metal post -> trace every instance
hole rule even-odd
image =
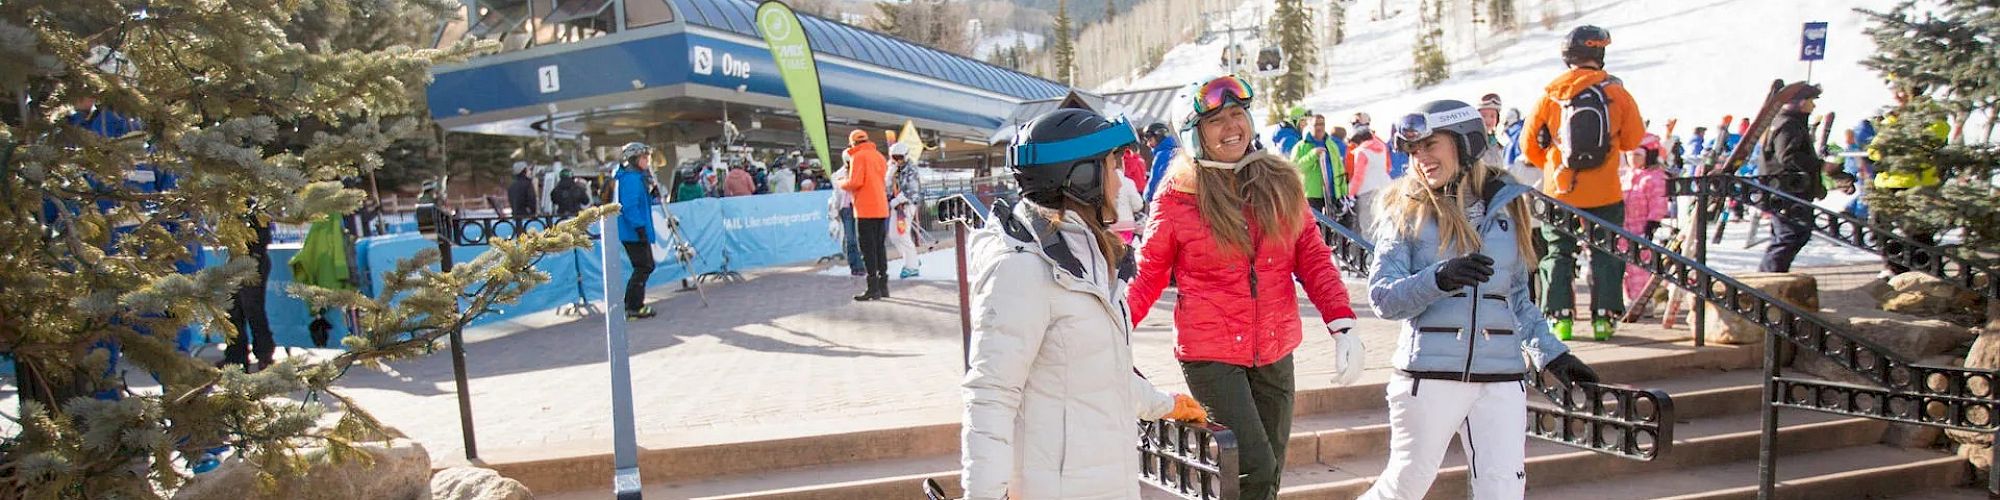
[[[1989,493],[1989,498],[2000,497],[2000,468],[1994,465],[2000,465],[2000,431],[1996,431],[1993,437],[1997,439],[1989,447],[1989,473],[1987,479],[1987,489]]]
[[[1705,197],[1698,194],[1695,198],[1694,220],[1692,221],[1691,248],[1694,260],[1701,265],[1706,266],[1706,249],[1707,243],[1706,228],[1709,204]],[[1703,277],[1698,277],[1694,280],[1698,290],[1691,294],[1690,306],[1694,318],[1691,325],[1694,335],[1694,344],[1697,348],[1705,346],[1705,303],[1703,299],[1708,287],[1712,285]],[[1698,186],[1696,192],[1701,193]]]
[[[1775,449],[1778,429],[1778,419],[1777,408],[1774,403],[1779,397],[1776,378],[1780,376],[1779,369],[1779,343],[1785,340],[1773,329],[1767,329],[1764,350],[1764,376],[1763,399],[1761,403],[1762,421],[1758,467],[1760,479],[1758,499],[1765,500],[1773,498],[1776,472],[1776,453]]]
[[[614,440],[614,463],[613,492],[618,500],[636,500],[641,498],[641,480],[638,466],[631,377],[629,365],[629,344],[624,317],[624,306],[618,289],[623,269],[619,263],[621,258],[612,244],[617,234],[612,217],[599,220],[599,227],[604,289],[607,358],[610,370]]]
[[[454,328],[449,333],[454,377],[465,455],[468,460],[477,460],[476,436],[472,414],[464,350],[464,342],[461,329]],[[437,242],[441,259],[440,266],[442,272],[449,273],[453,266],[452,248],[456,234],[454,217],[450,215],[441,215],[438,230]],[[460,299],[455,297],[455,304]],[[455,307],[463,308],[462,304]]]
[[[962,366],[965,371],[969,371],[969,355],[972,332],[967,254],[968,221],[953,222],[955,237],[955,255],[958,285],[959,315],[962,333]]]

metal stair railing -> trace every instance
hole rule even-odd
[[[1746,177],[1726,175],[1671,178],[1666,184],[1669,196],[1724,197],[1777,214],[1807,212],[1813,214],[1811,225],[1814,231],[1844,245],[1882,256],[1885,261],[1936,277],[1955,286],[1991,300],[2000,300],[2000,272],[1952,253],[1946,248],[1924,244],[1850,215],[1826,209],[1794,195],[1773,188],[1759,181],[1770,176]]]
[[[1530,422],[1529,436],[1563,445],[1640,461],[1651,461],[1669,452],[1672,447],[1675,415],[1672,397],[1664,391],[1609,383],[1581,383],[1565,385],[1536,369],[1527,382],[1555,405],[1551,407],[1529,406]],[[1367,276],[1374,245],[1356,232],[1322,214],[1313,213],[1319,224],[1337,236],[1331,244],[1334,263],[1350,276]]]
[[[1238,496],[1238,447],[1232,431],[1216,423],[1197,424],[1165,420],[1151,421],[1141,420],[1136,450],[1141,458],[1140,482],[1187,500],[1236,500]],[[938,200],[938,219],[954,228],[963,360],[968,371],[972,330],[967,242],[970,230],[983,227],[989,215],[987,208],[969,194],[955,194]]]
[[[1994,412],[2000,405],[1993,388],[1995,371],[1924,364],[1910,360],[1880,345],[1847,332],[1842,326],[1745,284],[1690,257],[1669,250],[1618,225],[1535,191],[1530,199],[1545,228],[1574,237],[1595,251],[1604,252],[1664,277],[1663,281],[1693,292],[1701,302],[1707,302],[1765,328],[1763,423],[1760,448],[1760,498],[1771,498],[1775,490],[1777,408],[1791,408],[1979,432],[2000,431]],[[1824,356],[1881,387],[1873,387],[1784,376],[1780,370],[1778,343],[1782,341]],[[1989,492],[2000,492],[2000,468],[1994,468],[1988,479]]]

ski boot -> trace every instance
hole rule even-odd
[[[1551,330],[1559,340],[1566,341],[1571,340],[1573,334],[1574,320],[1570,317],[1570,313],[1564,312],[1550,315],[1549,320]]]
[[[626,319],[629,320],[649,318],[656,316],[656,311],[649,306],[643,306],[637,309],[626,311]]]
[[[900,272],[899,279],[909,279],[917,276],[921,273],[916,269],[905,267]]]
[[[1592,323],[1592,331],[1594,340],[1601,341],[1606,341],[1611,339],[1616,331],[1617,319],[1620,315],[1612,311],[1597,311],[1593,314]]]

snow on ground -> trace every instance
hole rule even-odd
[[[1874,49],[1864,32],[1866,18],[1852,8],[1893,9],[1894,0],[1584,0],[1581,15],[1558,23],[1553,31],[1542,29],[1536,16],[1527,16],[1521,34],[1510,41],[1484,40],[1484,56],[1465,54],[1452,60],[1453,78],[1437,86],[1412,90],[1409,77],[1417,19],[1413,8],[1370,23],[1371,8],[1349,8],[1347,42],[1320,51],[1329,76],[1304,102],[1309,108],[1328,115],[1335,125],[1345,125],[1354,111],[1366,111],[1384,121],[1431,100],[1450,98],[1475,103],[1483,93],[1498,93],[1509,107],[1526,108],[1563,68],[1557,49],[1563,35],[1576,25],[1591,24],[1607,28],[1614,38],[1607,57],[1610,72],[1622,79],[1657,133],[1668,119],[1680,119],[1679,134],[1698,126],[1712,127],[1724,114],[1753,115],[1772,79],[1804,79],[1807,64],[1797,60],[1803,22],[1830,22],[1826,60],[1814,64],[1813,79],[1827,87],[1818,109],[1837,112],[1844,128],[1892,101],[1878,74],[1859,65]],[[1175,47],[1154,71],[1129,81],[1110,82],[1097,90],[1110,91],[1189,83],[1219,70],[1218,63],[1224,42],[1219,39]],[[1267,0],[1249,0],[1237,11],[1248,16]],[[1255,40],[1243,44],[1254,54]]]

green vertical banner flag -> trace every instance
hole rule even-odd
[[[779,0],[765,0],[757,9],[755,23],[768,46],[807,135],[823,167],[830,173],[837,167],[829,155],[824,105],[816,64],[808,39],[795,12]]]

